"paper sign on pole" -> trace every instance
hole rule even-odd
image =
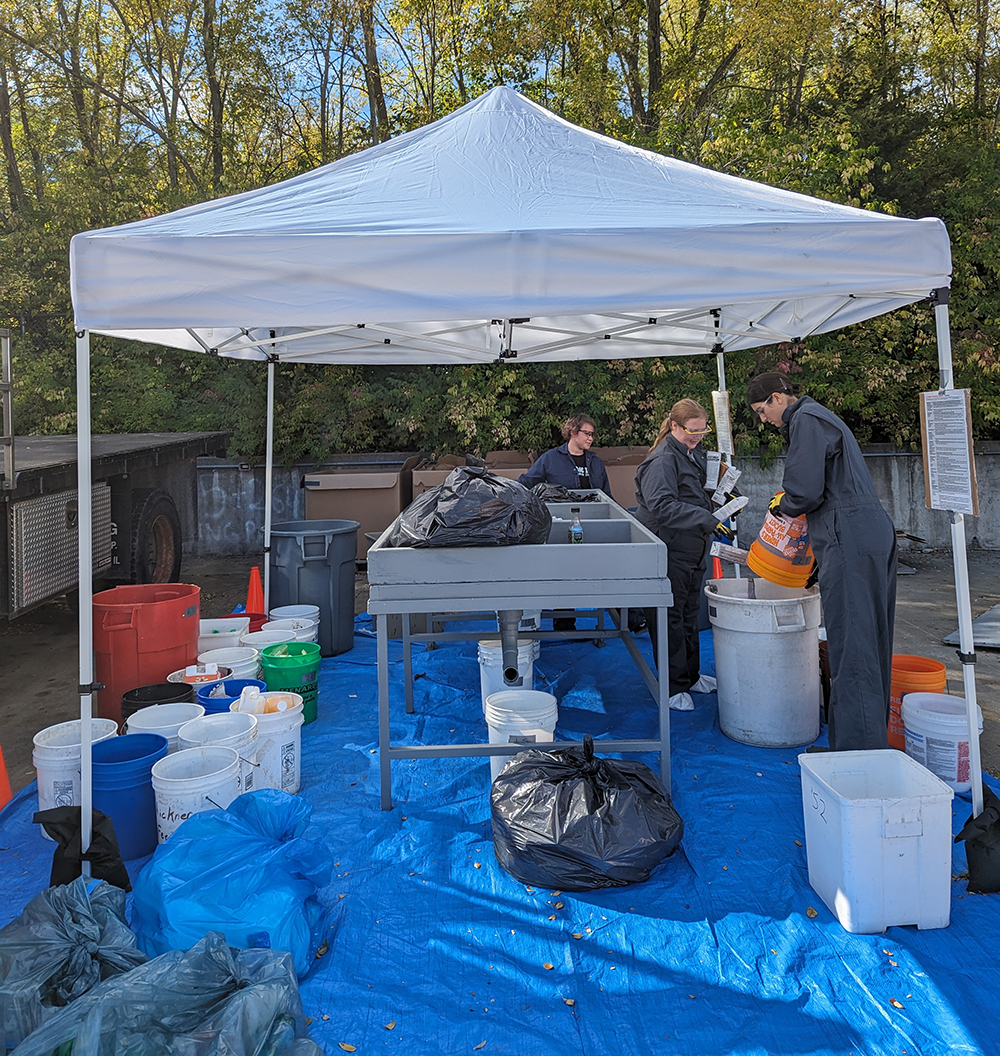
[[[728,391],[713,391],[712,396],[714,414],[718,441],[717,445],[720,452],[724,454],[732,455],[733,449],[730,412],[729,395]]]
[[[925,480],[925,500],[927,508],[979,516],[978,494],[972,435],[970,389],[920,393],[920,412]]]
[[[721,459],[721,455],[719,451],[707,451],[707,464],[705,489],[712,491],[717,488]]]

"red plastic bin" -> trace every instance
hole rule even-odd
[[[200,587],[190,584],[166,583],[122,586],[96,594],[93,599],[93,625],[96,681],[106,686],[98,694],[98,715],[121,723],[121,696],[136,687],[163,682],[171,672],[196,662],[200,622]]]

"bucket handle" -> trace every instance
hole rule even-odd
[[[132,608],[126,613],[120,612],[110,609],[106,609],[103,615],[102,626],[102,630],[134,629],[134,624],[136,609]]]
[[[799,602],[790,606],[774,607],[772,613],[775,631],[804,630],[806,625],[804,609]]]

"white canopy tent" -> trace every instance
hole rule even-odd
[[[946,304],[951,266],[948,236],[940,219],[904,219],[839,205],[714,172],[617,142],[573,125],[502,86],[435,123],[283,183],[126,225],[77,235],[71,243],[71,285],[77,333],[80,536],[80,712],[88,739],[92,687],[89,332],[268,363],[268,427],[265,546],[270,543],[274,365],[283,362],[445,364],[621,358],[715,353],[724,389],[723,353],[827,332],[931,297],[936,305],[942,390],[953,387]],[[972,655],[963,519],[956,514],[953,529],[963,654]],[[967,698],[974,714],[975,690],[971,662],[965,665]]]

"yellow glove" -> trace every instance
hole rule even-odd
[[[776,517],[780,517],[782,513],[780,506],[781,500],[783,496],[784,492],[779,492],[773,497],[768,506],[768,512]]]

